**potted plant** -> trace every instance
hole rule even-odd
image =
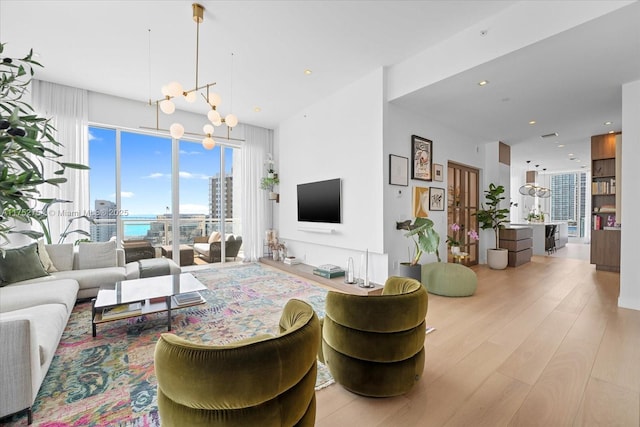
[[[464,235],[464,224],[453,223],[450,227],[451,231],[451,235],[448,235],[446,242],[450,248],[451,254],[456,254],[460,253],[460,247],[465,244]],[[471,240],[479,240],[478,233],[473,228],[466,233]]]
[[[412,225],[407,221],[404,225],[404,229],[409,230],[404,236],[409,237],[413,240],[415,251],[409,262],[400,262],[398,269],[398,275],[405,277],[411,277],[421,282],[421,266],[419,262],[424,253],[435,253],[438,262],[440,262],[439,250],[440,236],[435,230],[433,221],[427,218],[416,217]]]
[[[66,168],[81,169],[90,169],[84,165],[64,162],[58,159],[62,156],[55,149],[63,144],[55,140],[53,134],[54,130],[48,119],[38,117],[31,106],[22,99],[34,75],[34,66],[42,66],[33,59],[32,51],[22,59],[1,58],[5,46],[0,42],[0,182],[0,247],[8,242],[10,234],[19,233],[32,238],[38,238],[45,234],[49,240],[46,212],[36,209],[37,202],[46,203],[55,199],[40,199],[39,186],[47,184],[56,186],[67,181],[63,176]],[[16,230],[12,222],[18,221],[29,224],[35,220],[40,224],[45,233],[37,232],[33,230]],[[58,168],[52,177],[46,177],[44,171],[44,162],[53,162]]]
[[[273,191],[275,185],[279,184],[279,179],[276,173],[271,173],[271,177],[268,176],[261,179],[261,189],[269,191],[269,199],[274,201],[277,197],[277,193]]]
[[[487,249],[487,262],[490,268],[495,269],[505,269],[508,263],[508,253],[507,249],[499,248],[499,231],[508,221],[509,208],[500,208],[500,203],[506,198],[502,195],[506,189],[501,185],[497,186],[490,182],[488,190],[485,190],[486,204],[481,204],[481,209],[475,213],[478,219],[481,229],[493,229],[495,234],[495,248]]]

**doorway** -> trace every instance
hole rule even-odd
[[[448,186],[447,211],[447,235],[452,237],[452,225],[457,224],[460,228],[456,236],[460,242],[460,250],[469,256],[460,260],[464,265],[474,265],[478,264],[478,241],[471,239],[468,234],[469,230],[474,230],[478,231],[478,222],[475,214],[479,207],[479,170],[475,168],[453,162],[448,162],[447,179]],[[448,251],[448,261],[453,263],[454,259],[450,251]]]

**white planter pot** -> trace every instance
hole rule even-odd
[[[276,200],[277,198],[278,193],[274,192],[269,192],[269,200]]]
[[[458,246],[451,246],[451,253],[454,254],[459,254],[460,252],[460,247]]]
[[[487,249],[487,263],[491,269],[496,269],[500,270],[506,268],[508,264],[508,250],[500,248],[501,249]]]

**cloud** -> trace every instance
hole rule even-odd
[[[121,191],[121,198],[134,198],[135,194],[134,192]],[[109,200],[115,201],[116,196],[115,193],[113,193],[109,195]]]
[[[151,173],[151,174],[145,177],[146,178],[152,178],[150,179],[161,178],[167,176],[167,177],[171,176],[169,174],[157,173]]]
[[[193,204],[181,204],[180,207],[180,212],[183,213],[194,214],[192,213],[199,214],[207,214],[209,213],[208,209],[209,209],[207,205]]]
[[[181,171],[179,172],[179,176],[180,178],[189,179],[208,179],[209,177],[208,175],[199,173],[193,173],[185,171]]]
[[[181,150],[178,152],[182,155],[199,155],[203,153],[196,151],[191,151]]]
[[[98,138],[95,136],[89,131],[88,133],[88,137],[89,141],[97,141],[102,139]]]

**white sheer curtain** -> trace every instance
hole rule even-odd
[[[32,83],[32,100],[34,109],[40,117],[50,118],[52,124],[55,129],[54,138],[63,145],[55,149],[62,155],[57,161],[83,164],[88,165],[88,91],[43,81],[35,80]],[[67,227],[69,219],[76,216],[85,214],[89,207],[89,172],[68,168],[63,176],[67,178],[67,182],[58,186],[48,185],[40,186],[41,198],[55,198],[72,201],[69,203],[63,203],[54,205],[49,213],[49,226],[53,243],[57,243],[60,234]],[[44,162],[45,177],[54,177],[53,172],[59,168],[51,162]],[[82,229],[89,232],[89,222],[82,220],[76,220],[69,229]],[[75,235],[70,238],[69,243],[83,236]]]
[[[267,220],[267,198],[264,192],[260,187],[260,181],[266,172],[265,165],[266,155],[273,143],[273,131],[268,129],[245,125],[245,140],[241,154],[242,174],[242,218],[244,262],[253,262],[263,255],[263,241]]]

